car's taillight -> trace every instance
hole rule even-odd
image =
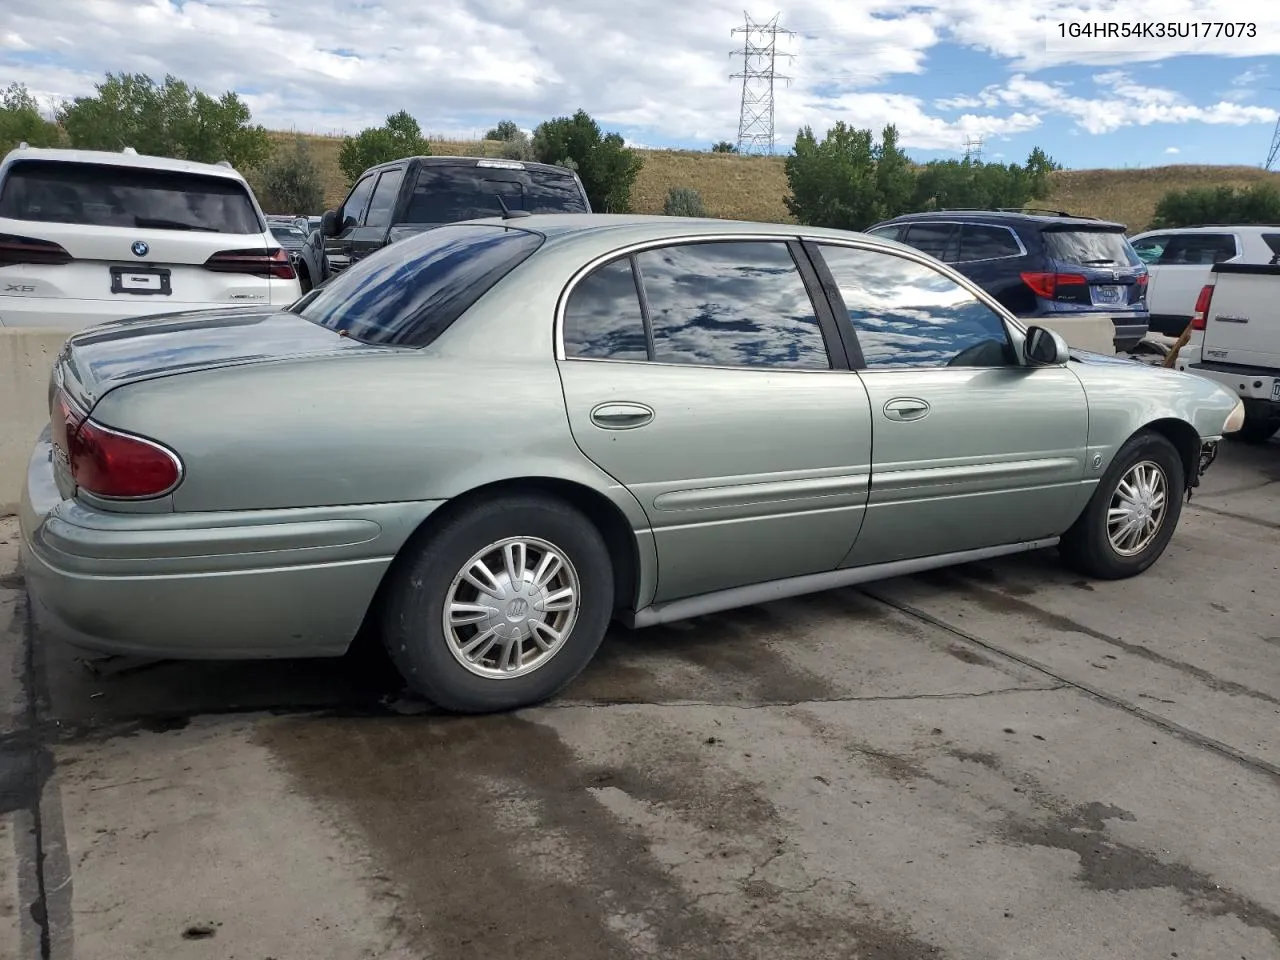
[[[249,274],[254,276],[284,279],[294,279],[296,275],[293,265],[286,251],[280,248],[270,250],[250,249],[221,251],[210,256],[203,266],[217,272]]]
[[[50,408],[50,424],[53,443],[65,453],[69,452],[68,441],[78,430],[86,415],[80,408],[73,403],[60,388],[54,391]]]
[[[0,234],[0,267],[23,264],[44,265],[61,265],[71,262],[73,258],[68,251],[57,243],[21,236]]]
[[[1063,295],[1062,287],[1087,287],[1087,279],[1083,275],[1048,272],[1022,272],[1021,276],[1022,280],[1036,295],[1045,299],[1057,299]]]
[[[111,499],[146,499],[165,495],[177,485],[182,475],[182,464],[175,453],[157,442],[108,427],[93,421],[60,389],[55,392],[51,413],[52,442],[65,454],[69,471],[76,485],[92,495]]]
[[[1211,303],[1214,285],[1210,284],[1202,287],[1196,301],[1190,326],[1192,330],[1201,331],[1205,330],[1207,326],[1207,318]]]
[[[1138,286],[1144,288],[1148,286],[1149,280],[1149,275],[1145,273],[1138,275],[1135,281]]]

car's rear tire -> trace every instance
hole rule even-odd
[[[1162,555],[1178,524],[1185,490],[1185,466],[1176,448],[1166,437],[1152,432],[1142,432],[1130,438],[1119,450],[1080,517],[1061,539],[1059,550],[1068,564],[1082,573],[1102,579],[1120,579],[1134,576],[1148,569]]]
[[[308,268],[304,264],[300,262],[296,271],[299,281],[301,293],[305,294],[311,290],[313,285]]]
[[[448,710],[465,713],[494,712],[528,706],[553,696],[581,672],[598,650],[613,614],[614,582],[610,555],[602,535],[586,517],[559,499],[523,493],[480,502],[450,518],[396,563],[381,612],[382,637],[391,658],[413,692]],[[477,588],[487,580],[488,591]]]
[[[1280,429],[1280,419],[1263,419],[1247,416],[1240,430],[1227,436],[1245,443],[1254,444],[1267,443]]]

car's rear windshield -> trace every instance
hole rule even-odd
[[[1123,233],[1115,230],[1072,229],[1068,230],[1045,230],[1044,235],[1049,254],[1057,261],[1082,266],[1108,266],[1112,265],[1137,266],[1141,261]]]
[[[11,166],[0,189],[0,217],[20,220],[111,227],[186,230],[232,234],[258,234],[263,228],[244,184],[232,178],[113,165],[59,161],[21,160]]]
[[[474,166],[461,166],[424,164],[420,170],[403,219],[405,223],[448,223],[501,215],[503,202],[509,210],[523,210],[532,214],[549,213],[586,213],[589,209],[579,183],[569,171],[562,174],[543,171]]]
[[[272,225],[270,229],[275,238],[281,240],[304,241],[307,239],[306,234],[296,227],[286,226]]]
[[[367,344],[421,347],[430,344],[489,289],[537,250],[544,240],[543,234],[498,226],[461,224],[440,227],[393,243],[356,262],[290,308],[304,318]]]

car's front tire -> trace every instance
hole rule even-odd
[[[614,588],[611,558],[602,536],[588,519],[561,500],[523,493],[471,505],[428,534],[395,568],[381,614],[382,636],[390,656],[413,692],[450,711],[468,713],[504,711],[530,705],[552,697],[582,671],[598,650],[613,614]]]
[[[1152,432],[1142,432],[1129,439],[1117,453],[1081,516],[1060,540],[1060,552],[1069,565],[1087,575],[1103,579],[1121,579],[1142,573],[1160,558],[1174,532],[1180,517],[1185,486],[1184,465],[1176,448],[1166,437]]]

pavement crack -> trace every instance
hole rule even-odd
[[[1069,687],[1086,694],[1098,701],[1119,709],[1191,744],[1222,754],[1237,763],[1280,782],[1280,766],[1237,749],[1230,745],[1161,716],[1085,682],[1072,679],[1046,665],[970,633],[909,604],[889,598],[874,591],[863,589],[867,596],[891,608],[944,631],[990,652],[1004,657],[1058,681],[1061,687]]]
[[[1208,506],[1202,503],[1193,503],[1191,507],[1216,515],[1269,529],[1280,530],[1280,522],[1253,517],[1236,512]]]
[[[627,699],[605,700],[563,700],[544,703],[534,709],[542,710],[624,707],[684,708],[693,707],[727,708],[747,710],[758,710],[799,707],[811,705],[872,702],[901,702],[982,698],[1011,694],[1058,691],[1072,685],[1068,683],[1048,685],[1003,687],[984,691],[922,694],[847,696],[794,699],[776,699],[749,701],[726,699],[633,700]]]

